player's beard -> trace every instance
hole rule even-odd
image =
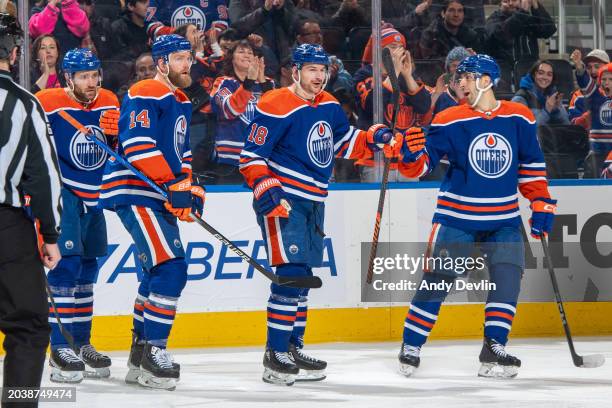
[[[93,101],[96,97],[97,92],[97,87],[89,88],[82,90],[76,87],[74,87],[73,92],[74,96],[80,101],[82,102],[86,102]]]
[[[168,72],[168,79],[171,83],[173,85],[176,87],[181,88],[185,88],[191,85],[192,83],[192,79],[188,73],[185,74],[173,71]]]

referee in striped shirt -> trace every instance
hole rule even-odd
[[[48,309],[43,265],[51,269],[59,262],[60,254],[57,244],[61,211],[60,196],[60,180],[57,156],[51,140],[50,128],[43,110],[34,96],[14,82],[9,74],[10,66],[17,61],[22,32],[16,19],[12,15],[0,13],[0,329],[5,335],[3,346],[6,353],[4,360],[2,407],[37,406],[36,402],[9,401],[10,389],[29,387],[39,388],[49,339]],[[39,230],[43,241],[39,255],[34,224],[24,210],[26,193],[31,197],[30,204],[32,216],[39,221]]]

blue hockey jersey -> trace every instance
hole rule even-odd
[[[282,183],[284,191],[290,196],[315,201],[323,201],[327,195],[328,183],[333,170],[334,156],[352,159],[367,157],[371,154],[366,142],[366,133],[349,125],[347,118],[337,100],[327,92],[321,92],[311,104],[298,96],[286,87],[264,93],[257,106],[255,116],[245,135],[246,142],[240,157],[240,170],[249,186],[253,187],[255,180],[264,176],[271,176],[276,178]]]
[[[101,89],[95,101],[86,109],[79,103],[69,96],[64,88],[50,88],[41,91],[36,94],[47,116],[53,132],[54,141],[58,155],[62,180],[63,185],[81,199],[87,207],[97,207],[104,166],[107,160],[107,154],[86,136],[80,132],[59,115],[59,111],[65,111],[86,127],[92,130],[98,139],[108,144],[112,143],[102,132],[99,123],[100,116],[106,110],[119,108],[118,98],[110,91]]]
[[[433,169],[443,156],[447,155],[450,166],[441,185],[433,222],[466,230],[493,230],[506,226],[518,226],[520,222],[517,187],[527,199],[549,198],[544,159],[536,135],[535,119],[532,112],[524,105],[507,101],[500,101],[498,107],[488,115],[473,109],[466,104],[448,108],[435,116],[428,132],[426,143],[426,153],[413,163],[400,163],[400,172],[409,177],[417,177],[425,175]]]
[[[179,89],[173,93],[165,84],[153,79],[147,79],[136,83],[130,88],[123,101],[119,123],[119,136],[118,153],[123,156],[135,167],[158,184],[174,179],[183,172],[188,173],[191,177],[191,155],[189,135],[189,126],[191,119],[191,103],[186,95]],[[105,168],[100,199],[102,208],[113,209],[119,205],[136,205],[162,210],[164,198],[116,161],[109,161]]]
[[[227,0],[151,0],[147,13],[146,22],[157,20],[168,26],[177,27],[186,24],[195,24],[199,30],[206,31],[213,27],[218,27],[222,29],[226,29],[229,23],[227,5]]]
[[[591,127],[589,135],[592,150],[599,153],[606,154],[612,150],[612,98],[609,99],[586,71],[581,75],[576,74],[576,78],[583,94],[590,104],[591,120]]]

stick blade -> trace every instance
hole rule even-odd
[[[278,276],[278,285],[283,286],[299,288],[310,288],[314,289],[322,287],[322,282],[320,278],[316,276],[298,276],[294,277],[288,276]]]
[[[578,365],[579,367],[584,368],[596,368],[601,366],[605,363],[605,359],[604,355],[600,354],[595,354],[591,355],[586,355],[581,357],[582,361],[582,364]]]

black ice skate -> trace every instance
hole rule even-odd
[[[419,367],[420,363],[420,347],[411,346],[403,343],[398,357],[399,359],[399,369],[400,373],[408,377],[412,375],[417,368]]]
[[[138,377],[138,383],[145,387],[172,390],[176,389],[176,383],[180,375],[180,368],[174,365],[172,357],[166,350],[150,344],[145,343],[140,367],[141,371]]]
[[[50,380],[53,382],[66,383],[80,383],[83,379],[83,374],[85,370],[85,365],[83,362],[75,353],[71,348],[61,348],[56,350],[52,350],[49,360],[49,363],[52,368],[50,376]]]
[[[280,384],[289,386],[294,384],[295,378],[299,372],[299,369],[292,358],[292,355],[288,352],[279,352],[267,348],[264,355],[263,364],[265,368],[262,378],[264,382],[275,384]]]
[[[86,364],[86,368],[83,375],[87,378],[106,378],[110,377],[110,372],[111,360],[109,356],[99,353],[92,344],[87,344],[80,347],[79,358]],[[91,368],[93,370],[88,370],[87,368]]]
[[[303,353],[302,349],[291,343],[289,347],[289,352],[295,363],[299,369],[299,373],[295,379],[295,381],[319,381],[326,378],[325,371],[328,362],[314,358]]]
[[[505,346],[490,338],[485,337],[479,359],[482,364],[477,376],[484,377],[513,378],[517,376],[519,367],[521,366],[521,361],[517,358],[509,354],[505,351]]]
[[[144,351],[145,341],[139,339],[133,332],[132,338],[132,342],[129,355],[128,362],[128,372],[125,378],[125,382],[129,384],[138,384],[138,378],[141,373],[140,363],[141,365],[142,358]],[[180,371],[180,364],[173,362],[173,367]]]

